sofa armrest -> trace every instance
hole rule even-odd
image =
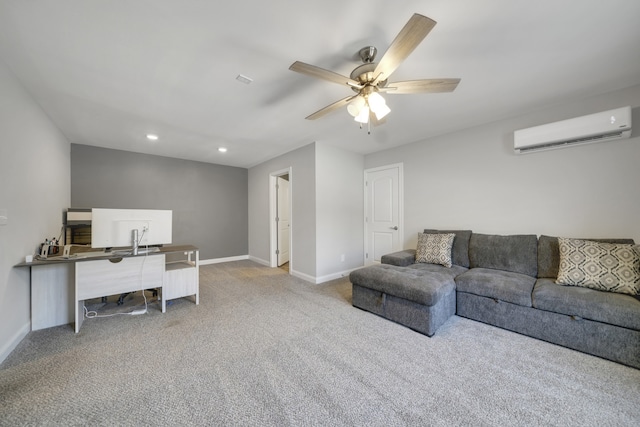
[[[405,250],[384,255],[381,258],[381,263],[404,267],[415,263],[415,257],[416,249],[407,249]]]

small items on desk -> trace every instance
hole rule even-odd
[[[87,245],[79,245],[73,244],[61,245],[41,244],[40,253],[34,256],[36,260],[45,261],[58,261],[77,258],[102,257],[110,255],[111,254],[103,249],[94,249]],[[31,260],[25,262],[32,262],[34,258],[32,255]]]
[[[44,243],[40,244],[40,253],[39,255],[41,259],[47,259],[48,256],[53,255],[58,255],[60,251],[59,239],[52,238],[51,240],[45,239]]]

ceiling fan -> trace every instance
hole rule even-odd
[[[396,37],[378,63],[374,62],[377,50],[374,46],[363,47],[358,53],[364,64],[357,67],[352,71],[349,77],[315,66],[298,61],[294,62],[289,68],[290,70],[350,87],[356,94],[345,97],[325,107],[306,117],[306,119],[315,120],[346,105],[349,113],[361,124],[381,124],[384,117],[388,114],[390,110],[380,92],[391,94],[433,93],[442,92],[452,92],[460,82],[459,78],[428,79],[392,82],[387,82],[390,76],[421,42],[436,24],[434,20],[419,14],[414,14],[405,25]]]

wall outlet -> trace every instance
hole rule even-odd
[[[7,209],[0,209],[0,225],[7,225],[8,221],[8,216]]]
[[[341,254],[340,260],[342,261],[340,262],[344,262],[345,260],[345,254]]]

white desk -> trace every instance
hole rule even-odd
[[[192,246],[172,246],[161,248],[160,252],[134,256],[64,259],[37,261],[19,264],[15,267],[31,267],[31,293],[32,331],[74,322],[76,334],[81,328],[84,318],[84,301],[88,299],[155,288],[159,289],[162,300],[162,313],[166,312],[166,301],[173,299],[194,295],[195,304],[199,304],[199,250]],[[173,260],[182,255],[187,255],[185,260]]]
[[[75,332],[78,333],[84,319],[84,300],[110,295],[121,294],[149,289],[162,289],[164,285],[165,254],[104,259],[75,263]],[[167,311],[163,303],[162,312]]]

